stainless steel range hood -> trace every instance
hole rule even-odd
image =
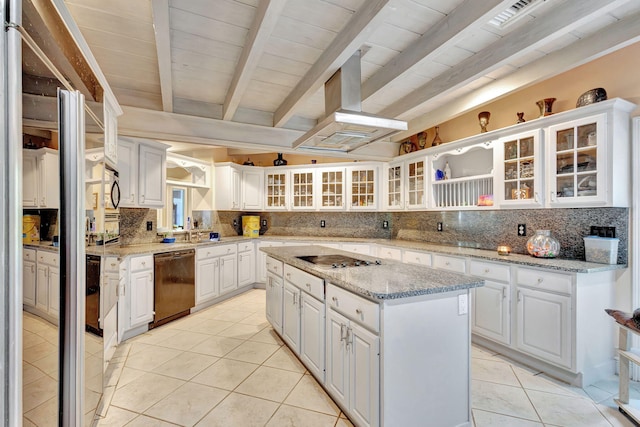
[[[293,143],[293,148],[299,149],[340,152],[349,152],[368,144],[407,129],[407,122],[364,113],[361,110],[361,88],[360,51],[357,51],[325,84],[325,111],[328,115],[314,127]]]

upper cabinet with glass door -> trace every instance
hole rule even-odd
[[[495,164],[497,169],[495,187],[496,204],[502,207],[542,207],[544,203],[543,178],[543,166],[544,159],[542,151],[541,137],[542,133],[539,129],[517,135],[502,138],[497,141],[495,152],[496,157]]]
[[[292,197],[291,208],[294,210],[314,210],[316,206],[314,190],[315,175],[315,171],[309,167],[304,169],[299,169],[291,170],[291,199]]]
[[[619,98],[582,108],[597,114],[553,125],[548,128],[549,139],[547,161],[548,190],[549,194],[548,207],[629,206],[630,194],[630,153],[629,114],[634,108],[633,104]]]
[[[379,192],[378,188],[379,176],[379,165],[361,165],[347,168],[348,185],[347,185],[349,205],[347,206],[351,210],[377,210],[379,203]]]
[[[323,168],[319,170],[320,174],[320,184],[321,204],[318,208],[325,210],[340,210],[344,209],[345,191],[345,168]]]
[[[407,161],[404,165],[406,171],[404,185],[405,183],[405,207],[408,209],[422,209],[426,208],[427,199],[426,195],[427,175],[427,163],[425,157],[420,157],[416,159]]]
[[[287,210],[289,203],[289,170],[283,170],[280,166],[272,169],[270,168],[265,169],[265,210]]]
[[[404,188],[403,184],[404,162],[393,162],[386,165],[383,181],[385,202],[385,208],[389,210],[400,210],[404,209]]]

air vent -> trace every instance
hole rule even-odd
[[[489,21],[489,23],[499,28],[504,28],[518,20],[545,2],[545,0],[519,0],[497,15]]]

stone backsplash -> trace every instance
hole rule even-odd
[[[553,209],[458,211],[372,212],[248,212],[226,211],[193,211],[193,219],[199,223],[199,229],[219,232],[222,237],[242,234],[241,224],[243,215],[257,215],[267,222],[267,227],[261,226],[260,234],[267,236],[288,236],[369,238],[388,239],[392,238],[473,247],[482,249],[495,250],[498,245],[509,245],[514,253],[526,254],[526,241],[539,229],[550,230],[552,234],[561,244],[560,258],[585,260],[583,236],[589,235],[591,226],[611,226],[616,228],[616,235],[620,240],[618,250],[618,263],[626,263],[628,255],[629,208],[582,208],[577,209]],[[156,230],[156,209],[121,209],[121,243],[132,244],[156,242],[160,240]],[[517,235],[518,224],[526,224],[527,235],[523,237]],[[146,231],[146,221],[153,221],[153,231]],[[443,231],[437,232],[437,226],[440,221],[443,225]],[[389,229],[383,229],[383,221],[389,221]],[[319,227],[322,220],[327,224],[324,228]]]

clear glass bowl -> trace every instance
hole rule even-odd
[[[527,249],[530,254],[535,257],[552,258],[556,257],[559,253],[560,249],[560,245],[558,240],[551,236],[550,230],[537,230],[535,235],[530,238],[527,242]]]

